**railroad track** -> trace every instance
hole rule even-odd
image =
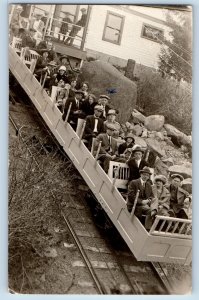
[[[132,254],[125,245],[121,237],[119,242],[124,245],[119,250],[115,250],[112,246],[108,238],[104,238],[103,233],[98,230],[95,225],[91,214],[84,198],[85,191],[79,191],[78,195],[70,195],[66,207],[59,207],[64,221],[73,239],[73,243],[64,246],[74,250],[74,259],[71,263],[73,268],[79,270],[79,279],[77,284],[87,286],[87,293],[106,294],[170,294],[170,287],[166,274],[163,279],[162,271],[160,265],[143,262],[137,262]],[[39,141],[45,151],[45,146],[40,142],[42,138],[37,139],[34,134],[32,137],[29,130],[31,123],[29,119],[30,109],[34,116],[32,122],[37,124],[36,119],[44,126],[48,136],[51,137],[53,146],[58,149],[61,154],[67,159],[66,154],[62,150],[35,109],[32,104],[27,110],[23,108],[22,112],[18,112],[17,121],[14,117],[15,112],[10,113],[9,119],[16,132],[21,137],[22,142],[26,144],[28,150],[33,157],[39,169],[39,156],[37,151],[37,157],[34,156],[34,142],[30,141],[34,136],[37,142]],[[19,124],[20,113],[25,115],[27,119],[27,124]],[[88,275],[86,282],[81,279],[82,273],[85,273],[85,269]],[[35,124],[36,132],[40,133],[40,128]],[[55,196],[52,191],[53,198]]]

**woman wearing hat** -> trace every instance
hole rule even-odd
[[[55,51],[54,50],[54,45],[53,45],[51,36],[48,33],[46,36],[45,34],[45,39],[38,44],[37,47],[38,50],[48,49],[49,51],[49,57],[50,61],[51,61],[57,62],[57,55]]]
[[[171,180],[172,178],[171,184],[167,187],[171,195],[170,200],[170,208],[169,212],[170,216],[179,218],[188,219],[188,211],[189,205],[191,201],[191,198],[188,192],[183,189],[182,189],[181,185],[183,180],[184,180],[183,176],[179,174],[174,174],[172,175],[171,176]]]
[[[158,215],[169,216],[168,210],[170,209],[170,193],[166,187],[165,188],[166,181],[166,177],[163,175],[156,175],[154,179],[154,184],[152,188],[153,192],[154,198],[158,200],[158,207],[156,208],[157,212]]]
[[[131,133],[127,133],[125,137],[125,142],[119,145],[118,148],[118,153],[120,156],[121,157],[125,157],[125,150],[128,149],[132,148],[135,144],[134,145],[135,140],[133,134]]]
[[[137,179],[140,177],[140,170],[144,168],[146,166],[148,166],[148,162],[143,159],[144,150],[138,145],[135,145],[132,149],[132,154],[130,159],[126,161],[130,169],[130,174],[129,181]]]

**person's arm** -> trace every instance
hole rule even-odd
[[[133,207],[136,195],[138,189],[134,182],[131,181],[129,184],[128,189],[127,205],[127,208],[130,213]]]

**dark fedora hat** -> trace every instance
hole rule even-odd
[[[132,153],[139,152],[140,152],[144,153],[145,151],[140,147],[142,146],[136,145],[132,148]]]
[[[63,55],[60,57],[60,61],[65,58],[68,59],[68,56],[67,55]]]
[[[146,173],[150,175],[152,175],[150,168],[149,168],[145,166],[142,170],[139,171],[140,175],[142,173]]]
[[[84,92],[81,90],[75,90],[75,94],[82,94],[82,96],[84,96]]]
[[[127,140],[127,138],[131,138],[133,141],[134,142],[135,141],[134,136],[132,133],[127,133],[124,139]]]

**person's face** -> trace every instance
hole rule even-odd
[[[94,113],[96,117],[100,117],[102,112],[101,111],[96,109],[95,111],[94,109]]]
[[[88,85],[85,83],[83,83],[82,88],[83,91],[87,91],[88,89]]]
[[[43,54],[43,58],[47,58],[48,56],[48,52],[44,52]]]
[[[67,62],[67,58],[63,58],[61,61],[62,64],[66,64]]]
[[[163,186],[163,182],[161,180],[157,180],[155,183],[157,187],[162,188]]]
[[[30,36],[33,37],[35,33],[34,31],[29,31]]]
[[[102,98],[98,101],[100,101],[100,104],[105,105],[107,104],[108,100],[106,98]]]
[[[114,131],[114,130],[107,128],[107,134],[111,136],[113,135]]]
[[[107,116],[107,119],[111,122],[113,122],[115,119],[115,115],[111,114]]]
[[[141,173],[141,175],[140,175],[142,180],[144,181],[148,181],[146,180],[150,179],[150,174],[146,173]]]
[[[77,83],[77,82],[78,81],[75,80],[71,81],[71,87],[75,88],[75,87]]]
[[[58,83],[59,88],[60,87],[64,87],[65,85],[65,84],[64,80],[61,79]]]
[[[94,101],[94,100],[90,95],[88,100],[91,105]]]
[[[126,139],[127,144],[133,143],[131,142],[134,140],[130,137]]]
[[[174,177],[176,178],[173,178],[172,183],[175,187],[180,187],[181,185],[181,181],[178,177]]]
[[[141,151],[138,151],[134,152],[134,157],[137,161],[138,160],[142,158],[142,152]]]
[[[66,72],[64,70],[59,70],[60,75],[62,75]]]
[[[76,99],[81,100],[82,100],[82,96],[83,97],[81,93],[76,93],[76,97],[75,95]]]

